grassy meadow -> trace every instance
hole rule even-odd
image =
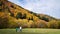
[[[16,29],[0,29],[0,34],[60,34],[60,29],[48,29],[36,28],[26,28],[21,31],[23,32],[16,32]]]

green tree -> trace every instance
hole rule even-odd
[[[23,14],[19,12],[19,14],[18,12],[16,16],[17,20],[18,18],[22,19],[26,19],[26,14],[21,15]]]
[[[0,11],[2,11],[2,3],[0,1]]]
[[[22,17],[22,19],[26,19],[26,15],[25,13]]]
[[[48,22],[49,22],[49,19],[45,17],[42,17],[42,20],[44,20]]]
[[[1,7],[3,3],[0,1],[0,5]]]
[[[22,19],[22,15],[19,11],[19,13],[17,13],[16,17],[17,19],[20,18]]]

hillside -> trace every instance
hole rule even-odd
[[[50,20],[58,20],[56,18],[51,17],[47,15],[44,15],[44,14],[37,14],[37,13],[32,12],[28,10],[21,7],[21,6],[19,6],[7,0],[0,0],[0,23],[1,25],[0,25],[0,28],[3,28],[4,27],[4,28],[7,28],[8,27],[9,28],[19,27],[19,26],[22,26],[22,27],[47,27],[47,24]],[[43,26],[40,25],[40,24],[43,24]],[[3,25],[4,25],[4,26]],[[3,26],[3,27],[2,26]]]

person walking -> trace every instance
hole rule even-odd
[[[20,25],[20,30],[22,33],[22,27]]]

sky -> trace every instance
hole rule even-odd
[[[23,7],[23,8],[27,9],[36,13],[42,14],[46,14],[56,18],[60,19],[60,0],[9,0],[9,1],[14,3],[18,5]]]

